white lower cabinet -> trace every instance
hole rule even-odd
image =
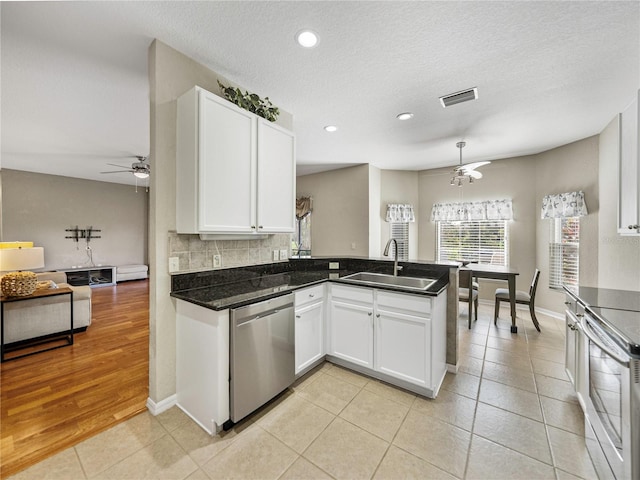
[[[299,375],[324,357],[325,353],[324,343],[325,311],[324,284],[300,290],[295,292],[295,374]]]
[[[373,308],[332,300],[330,310],[331,325],[330,342],[332,355],[358,365],[368,368],[373,368]]]
[[[377,289],[331,284],[330,307],[328,322],[329,339],[327,353],[331,356],[365,369],[365,373],[416,391],[429,396],[435,397],[446,372],[446,291],[436,297],[398,293]],[[393,382],[394,378],[401,382]]]

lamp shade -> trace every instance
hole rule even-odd
[[[11,271],[27,270],[36,269],[44,267],[44,251],[43,247],[33,247],[31,248],[10,248],[0,249],[0,271],[6,272]]]

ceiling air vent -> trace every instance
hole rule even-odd
[[[469,89],[457,92],[440,97],[440,101],[443,107],[448,107],[460,103],[468,101],[478,99],[477,86]]]

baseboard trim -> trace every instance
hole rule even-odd
[[[538,313],[543,314],[549,316],[553,318],[562,320],[565,318],[564,314],[538,307],[536,307],[535,310]],[[480,299],[479,302],[480,304],[495,306],[494,301],[485,299]],[[528,312],[528,307],[524,305],[517,304],[515,309]],[[506,302],[503,303],[506,305]]]
[[[160,414],[169,409],[177,404],[177,396],[178,395],[174,394],[158,402],[153,401],[151,398],[148,398],[146,402],[146,406],[149,411],[152,415],[156,416]]]
[[[446,366],[446,371],[455,374],[457,374],[459,369],[457,364],[451,364],[447,363]]]

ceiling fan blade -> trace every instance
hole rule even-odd
[[[480,167],[488,164],[492,162],[489,161],[484,161],[480,162],[476,162],[463,165],[462,168],[465,171],[473,170]]]
[[[132,170],[121,170],[117,171],[110,171],[100,172],[101,174],[118,173],[129,173],[134,171]]]
[[[128,168],[130,167],[116,164],[107,163],[107,165],[108,165],[121,168]]]
[[[472,177],[475,179],[479,179],[483,177],[482,173],[474,170],[463,171],[464,175],[466,175]]]

